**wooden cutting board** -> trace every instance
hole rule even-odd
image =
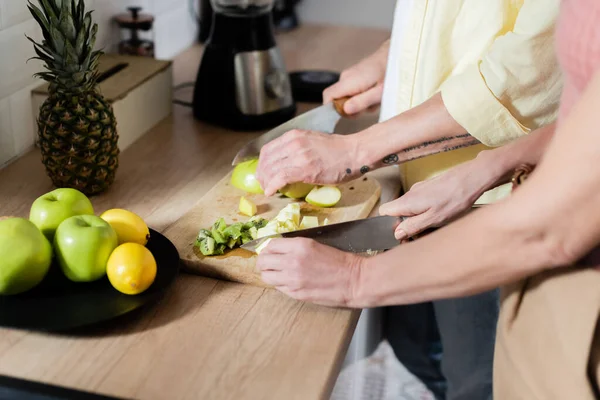
[[[203,228],[210,228],[218,218],[223,217],[228,224],[246,221],[250,218],[238,212],[239,198],[245,196],[257,204],[258,215],[266,219],[271,219],[286,205],[297,200],[276,196],[269,198],[263,195],[248,194],[230,185],[231,171],[207,193],[192,209],[163,232],[176,246],[180,254],[183,269],[204,276],[267,287],[262,281],[255,265],[256,257],[254,253],[238,248],[220,256],[205,257],[193,246],[199,230]],[[326,217],[330,223],[343,222],[368,217],[381,195],[381,186],[374,178],[366,176],[339,186],[342,192],[341,200],[335,207],[329,208],[314,207],[301,200],[302,215],[310,215],[317,216],[321,225]]]

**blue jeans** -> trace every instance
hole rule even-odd
[[[438,400],[485,400],[492,399],[493,360],[496,326],[499,310],[499,293],[497,289],[477,295],[455,299],[450,299],[412,305],[388,307],[386,311],[386,337],[400,362],[414,375],[423,382]]]

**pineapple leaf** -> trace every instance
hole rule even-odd
[[[49,22],[54,25],[58,25],[58,21],[57,14],[59,11],[58,6],[57,8],[53,0],[39,0],[39,2]]]
[[[61,17],[65,15],[70,15],[71,13],[71,3],[67,0],[61,0],[61,7],[60,11]]]
[[[75,31],[78,32],[79,32],[81,27],[80,25],[81,21],[78,17],[78,10],[75,0],[71,0],[71,6],[72,14],[74,22]]]
[[[85,7],[84,0],[78,0],[77,16],[77,20],[79,21],[83,21],[85,17]],[[78,28],[81,29],[81,28],[82,27]]]
[[[28,6],[30,12],[41,28],[43,35],[46,40],[50,39],[49,25],[48,21],[45,17],[41,10],[30,2]]]
[[[74,20],[70,14],[62,14],[60,24],[60,29],[66,37],[69,42],[74,42],[76,39],[76,32],[74,24]],[[63,4],[69,3],[67,2],[69,1],[63,0]]]
[[[56,52],[63,55],[66,59],[65,48],[65,39],[61,32],[55,27],[53,25],[51,28],[52,43],[53,42]]]
[[[78,58],[76,52],[75,54],[75,50],[71,44],[70,41],[65,41],[65,53],[64,51],[65,57],[65,69],[66,67],[68,72],[72,72],[74,71],[69,71],[69,68],[72,68],[77,62],[78,64]]]
[[[78,60],[77,58],[78,65],[82,60],[82,55],[85,42],[85,35],[83,30],[80,30],[77,36],[77,38],[75,44],[75,50]]]

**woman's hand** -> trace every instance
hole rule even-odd
[[[259,255],[257,261],[257,266],[265,283],[273,286],[278,290],[297,300],[307,301],[328,306],[357,307],[358,302],[357,289],[361,265],[364,258],[351,253],[347,253],[305,238],[293,238],[291,239],[273,239]]]
[[[337,184],[357,177],[360,173],[360,167],[356,167],[357,163],[358,144],[355,135],[344,135],[327,134],[313,131],[293,130],[267,144],[261,149],[257,171],[257,177],[266,196],[270,196],[286,185],[300,182],[318,184]]]
[[[386,41],[377,51],[353,66],[343,71],[338,82],[324,90],[323,95],[323,102],[327,103],[339,98],[348,97],[352,97],[345,103],[344,110],[348,115],[357,114],[380,104],[382,99],[383,91],[383,87],[389,50],[389,41]]]
[[[478,169],[476,163],[472,161],[460,165],[451,169],[446,172],[431,179],[417,183],[405,194],[396,200],[382,205],[379,210],[381,215],[402,216],[407,218],[395,229],[395,237],[399,240],[403,240],[413,236],[431,227],[439,227],[460,216],[471,207],[474,203],[489,187],[489,183],[494,176],[492,170]]]

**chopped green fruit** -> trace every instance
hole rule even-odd
[[[237,223],[229,226],[224,230],[223,235],[223,236],[236,240],[240,237],[242,233],[243,225],[242,223]]]
[[[290,184],[285,186],[278,191],[288,198],[299,199],[304,198],[312,189],[315,185],[303,183],[296,183]]]
[[[200,229],[194,246],[199,248],[203,255],[210,256],[220,255],[224,254],[227,249],[232,249],[240,245],[254,240],[257,236],[259,229],[267,225],[268,221],[266,219],[258,217],[253,217],[245,223],[239,222],[227,225],[224,218],[220,218],[215,222],[210,230],[204,229]]]
[[[241,240],[242,244],[248,243],[249,242],[255,239],[247,232],[244,232],[241,237]]]
[[[214,255],[223,255],[226,249],[226,245],[224,244],[219,244],[215,247],[215,251]]]
[[[207,237],[211,237],[212,239],[212,233],[208,230],[205,229],[201,229],[197,237],[198,239],[199,240]]]
[[[278,225],[274,224],[272,224],[264,227],[258,230],[257,234],[257,238],[261,238],[264,237],[278,234]]]
[[[336,205],[340,201],[341,197],[341,193],[340,189],[334,186],[323,186],[313,188],[310,193],[306,196],[305,200],[310,204],[320,207],[331,207]]]
[[[215,228],[213,228],[212,233],[212,235],[217,244],[223,244],[227,243],[227,239]]]
[[[258,230],[257,228],[253,226],[248,231],[249,234],[252,239],[256,239],[257,238]]]
[[[224,219],[225,218],[220,218],[220,219],[216,221],[214,225],[214,229],[218,231],[220,233],[224,233],[224,232],[227,227],[227,225]]]
[[[202,254],[207,256],[209,255],[213,255],[215,250],[215,241],[212,237],[207,237],[200,241],[199,246],[198,246]]]
[[[233,249],[238,243],[239,238],[230,238],[228,243],[227,246],[228,247],[231,249]]]

